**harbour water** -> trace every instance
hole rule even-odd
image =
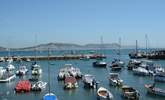
[[[50,76],[51,82],[50,81],[51,87],[51,92],[55,93],[57,96],[59,100],[96,100],[97,98],[96,91],[98,90],[92,89],[84,89],[83,85],[82,80],[78,80],[79,87],[73,90],[63,90],[64,84],[62,81],[58,81],[57,78],[58,73],[60,68],[65,64],[70,63],[74,65],[75,67],[79,67],[81,71],[83,74],[88,73],[95,75],[96,79],[100,82],[99,86],[101,86],[105,87],[112,92],[113,95],[115,100],[123,100],[121,90],[121,88],[114,87],[109,85],[108,76],[111,71],[109,66],[106,67],[108,68],[96,68],[92,66],[92,63],[96,60],[83,61],[85,60],[59,60],[55,61],[53,60],[52,59],[50,68],[51,78]],[[126,65],[125,66],[119,73],[120,77],[124,80],[124,84],[127,85],[131,86],[138,90],[140,93],[140,100],[165,100],[165,97],[156,96],[151,94],[148,94],[144,87],[144,84],[151,84],[154,82],[152,77],[148,76],[142,77],[144,76],[134,76],[132,72],[127,70],[127,66],[126,66],[129,60],[128,53],[133,50],[127,50],[125,49],[121,51],[121,59],[125,61]],[[30,72],[24,77],[18,77],[13,81],[9,83],[0,83],[0,100],[42,100],[42,98],[48,91],[48,87],[44,90],[40,92],[21,93],[19,94],[15,93],[14,90],[15,87],[17,82],[22,79],[27,79],[31,78]],[[48,81],[48,61],[38,61],[38,62],[41,66],[43,70],[43,75],[39,78],[43,81],[49,82]],[[111,63],[113,59],[117,57],[116,52],[115,50],[105,50],[103,51],[107,57],[107,59],[105,59],[108,63],[109,64]],[[19,56],[26,55],[34,55],[34,52],[32,51],[21,52],[17,51],[18,52],[11,52],[11,55],[21,55]],[[50,53],[53,55],[57,55],[69,53],[70,51],[54,51]],[[156,83],[156,87],[160,88],[165,89],[165,83]],[[156,60],[155,63],[160,64],[165,68],[165,61],[161,60]],[[22,63],[26,64],[28,69],[30,70],[32,62],[24,62]],[[42,51],[37,54],[39,55],[47,55],[47,51]],[[1,51],[0,56],[6,56],[9,54],[6,52],[2,52]],[[7,63],[3,62],[4,63],[0,63],[0,66],[6,67]],[[15,67],[18,68],[19,63],[18,62],[14,62]],[[76,51],[79,53],[84,53],[88,51],[86,51]]]

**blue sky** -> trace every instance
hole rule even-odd
[[[165,47],[164,37],[165,31],[165,0],[0,0],[0,46],[11,47],[22,47],[31,46],[35,44],[35,34],[37,34],[37,44],[44,43],[52,42],[75,43],[79,44],[94,43],[100,43],[100,36],[103,36],[104,43],[109,43],[118,42],[118,38],[121,37],[123,45],[134,45],[136,40],[138,40],[140,46],[145,46],[145,34],[147,34],[149,39],[149,43],[150,47]]]

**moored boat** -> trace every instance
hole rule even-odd
[[[45,88],[46,88],[47,82],[39,81],[37,82],[36,83],[32,85],[31,90],[34,91],[40,91]]]
[[[101,60],[96,60],[98,61],[93,62],[93,66],[96,67],[106,67],[107,65],[107,63],[106,62]]]
[[[160,82],[165,82],[165,73],[156,73],[154,76],[154,80]]]
[[[158,88],[155,87],[155,84],[151,85],[152,84],[145,84],[145,88],[147,89],[147,92],[157,95],[161,96],[165,96],[165,90]]]
[[[72,77],[66,77],[64,82],[65,84],[64,89],[68,89],[77,88],[78,86],[78,85],[77,81],[75,77],[71,76]]]
[[[123,86],[122,89],[122,94],[124,98],[131,100],[139,100],[140,95],[138,91],[135,89],[129,86]]]
[[[136,68],[133,69],[133,73],[136,75],[140,75],[145,76],[149,75],[149,71],[144,68],[140,67]]]
[[[30,92],[31,88],[31,84],[30,81],[26,80],[22,80],[18,82],[15,89],[16,92]]]
[[[4,83],[9,82],[15,79],[16,77],[16,75],[15,74],[9,75],[6,71],[0,79],[0,83]]]
[[[97,83],[94,76],[90,74],[85,74],[82,78],[84,85],[85,88],[96,88],[97,87]]]
[[[55,94],[51,93],[48,93],[44,95],[43,100],[58,100],[57,96]]]
[[[118,73],[110,73],[109,80],[110,85],[117,86],[121,86],[123,84],[123,80],[121,80]]]
[[[25,67],[27,66],[22,65],[18,68],[20,69],[16,71],[16,75],[25,75],[28,71],[29,70]]]
[[[97,91],[97,100],[112,100],[113,98],[113,96],[111,92],[105,88],[104,87],[100,87]]]

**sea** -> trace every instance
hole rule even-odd
[[[78,83],[79,87],[75,89],[69,90],[64,90],[64,82],[62,81],[58,81],[57,78],[59,70],[65,65],[63,64],[71,64],[76,67],[80,68],[80,69],[83,75],[84,74],[89,73],[94,75],[97,81],[99,81],[99,87],[102,86],[106,88],[113,94],[114,98],[114,100],[123,100],[121,87],[117,87],[111,86],[109,84],[108,77],[110,72],[112,72],[110,67],[109,66],[114,58],[118,58],[117,51],[118,50],[112,49],[110,50],[102,50],[101,52],[105,54],[107,57],[105,60],[108,64],[107,68],[96,68],[92,66],[92,64],[95,60],[94,59],[90,60],[51,60],[50,63],[51,63],[50,68],[50,91],[55,94],[58,98],[58,100],[97,100],[97,90],[95,89],[85,89],[83,83],[81,79],[78,80]],[[127,66],[128,62],[130,59],[128,55],[129,52],[133,51],[133,49],[122,49],[120,58],[125,62],[125,66],[122,70],[118,72],[121,79],[123,79],[125,85],[131,86],[138,90],[140,94],[140,100],[165,100],[165,97],[163,97],[147,93],[146,89],[144,87],[145,84],[150,84],[154,83],[153,77],[151,76],[137,76],[132,73],[132,71],[127,70]],[[0,100],[42,100],[44,95],[49,92],[48,91],[48,84],[46,88],[40,92],[18,93],[15,92],[15,87],[19,80],[25,80],[31,78],[31,75],[29,71],[26,76],[22,77],[16,77],[16,79],[8,83],[0,83]],[[73,50],[52,50],[50,55],[64,55],[72,53],[73,54],[83,54],[92,53],[91,50],[75,50],[73,53]],[[40,75],[40,80],[47,82],[48,82],[48,61],[37,61],[38,65],[39,63],[43,70],[43,72],[41,76]],[[34,56],[36,52],[32,51],[12,51],[11,50],[10,55],[19,56]],[[14,62],[13,64],[18,70],[19,65],[22,64],[26,65],[29,70],[30,71],[33,61],[29,62]],[[161,64],[165,69],[165,60],[153,60],[154,63],[159,64]],[[165,89],[165,83],[162,83],[156,82],[156,87],[160,88]],[[45,51],[37,51],[37,55],[43,55],[47,56],[49,52]],[[0,56],[8,56],[9,53],[6,51],[0,51]],[[8,66],[6,62],[2,62],[1,61],[0,66],[4,67]]]

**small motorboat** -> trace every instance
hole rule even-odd
[[[124,98],[126,98],[130,100],[139,100],[140,95],[138,91],[135,89],[131,87],[127,86],[123,86],[122,89],[122,93]]]
[[[106,100],[112,100],[113,98],[113,96],[111,92],[105,88],[104,87],[100,87],[97,91],[97,100],[103,100],[101,99]]]
[[[161,96],[165,96],[165,90],[158,88],[155,87],[155,82],[153,85],[149,84],[147,84],[149,85],[145,84],[145,88],[146,88],[148,93],[150,93]]]
[[[119,65],[114,63],[111,65],[111,70],[114,71],[118,71],[122,69],[123,68]]]
[[[165,73],[161,72],[163,73],[156,73],[154,76],[154,80],[158,82],[165,82]]]
[[[98,61],[93,62],[93,66],[96,67],[106,67],[107,65],[107,63],[106,62],[101,60],[96,60]]]
[[[7,71],[11,71],[10,72],[15,70],[15,66],[10,63],[9,62],[6,68]]]
[[[78,86],[78,85],[77,81],[75,77],[71,76],[72,77],[66,77],[64,82],[65,84],[64,89],[68,89],[77,88]]]
[[[47,93],[46,95],[45,93],[45,97],[44,95],[43,100],[58,100],[57,96],[55,94],[51,93]]]
[[[97,83],[94,76],[90,74],[85,74],[82,78],[84,85],[85,88],[96,88],[97,86],[96,87]]]
[[[25,75],[28,71],[29,70],[25,67],[27,66],[22,65],[18,68],[20,69],[16,71],[16,75]]]
[[[140,67],[136,68],[133,69],[133,73],[136,75],[140,75],[145,76],[149,75],[149,71],[144,68]]]
[[[123,79],[122,81],[119,77],[119,74],[117,73],[110,73],[109,80],[110,85],[117,86],[121,86],[123,83]]]
[[[36,83],[32,85],[31,90],[34,91],[40,91],[45,88],[46,88],[47,82],[38,81],[37,83],[36,81]]]
[[[22,80],[18,82],[15,89],[16,92],[30,92],[31,88],[31,84],[30,81],[26,80]]]
[[[42,71],[41,66],[36,63],[32,66],[31,70],[32,68],[32,75],[41,75],[42,73]]]

